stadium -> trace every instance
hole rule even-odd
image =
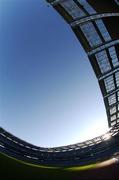
[[[109,130],[108,132],[92,139],[82,142],[65,146],[49,148],[39,147],[24,141],[13,135],[1,127],[0,130],[0,151],[2,156],[9,157],[12,159],[16,159],[25,163],[30,164],[34,166],[39,166],[55,168],[68,168],[82,166],[88,166],[111,159],[114,159],[116,156],[116,162],[118,161],[119,143],[119,57],[119,26],[116,25],[119,20],[119,0],[47,0],[48,4],[54,8],[64,19],[69,25],[84,48],[89,60],[92,67],[94,71],[99,84],[100,89],[102,93],[103,98],[107,115]]]

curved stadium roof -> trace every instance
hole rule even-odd
[[[97,78],[101,90],[105,105],[108,120],[108,124],[110,128],[109,132],[101,136],[84,142],[66,146],[52,148],[48,148],[38,147],[28,143],[16,137],[5,130],[1,126],[0,131],[0,152],[24,161],[34,164],[46,165],[61,166],[69,166],[76,165],[89,164],[96,161],[106,159],[112,156],[119,151],[119,57],[119,27],[116,25],[119,20],[119,1],[117,0],[55,0],[47,0],[53,7],[65,20],[69,25],[86,51],[88,57]]]

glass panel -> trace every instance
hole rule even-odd
[[[96,14],[96,12],[92,6],[85,0],[77,0],[82,6],[83,4],[83,6],[87,12],[91,15],[92,14]]]
[[[61,3],[60,3],[63,8],[71,15],[74,19],[84,17],[85,15],[85,14],[77,5],[74,1],[70,0],[66,1],[65,1]]]
[[[116,123],[116,121],[115,121],[111,123],[111,126],[114,126]]]
[[[107,50],[109,50],[109,53],[111,57],[113,66],[115,67],[119,65],[119,61],[117,55],[115,47],[113,47],[115,46],[111,47]]]
[[[104,73],[110,70],[111,70],[111,68],[108,58],[106,50],[104,50],[100,52],[95,55],[95,56],[97,60],[97,62],[100,68],[102,74],[103,73]]]
[[[114,116],[111,116],[111,121],[117,120],[116,119],[116,115],[112,115]]]
[[[102,42],[94,26],[92,22],[87,22],[87,23],[80,25],[80,27],[85,36],[89,43],[91,47],[97,46],[101,44],[102,44]],[[89,30],[90,28],[90,32]]]
[[[115,74],[116,84],[118,88],[119,86],[119,72],[116,72]]]
[[[105,41],[110,41],[111,39],[111,38],[108,31],[107,30],[102,20],[100,19],[95,21],[98,27],[100,32],[101,32],[102,36],[103,37]]]
[[[112,107],[114,108],[110,108],[110,113],[112,116],[112,114],[116,113],[116,106]]]
[[[107,93],[115,89],[114,80],[113,76],[110,76],[104,79],[105,86]]]
[[[108,97],[108,101],[109,105],[115,104],[116,102],[116,94],[114,94]]]

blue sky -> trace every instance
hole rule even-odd
[[[43,1],[39,0],[1,0],[0,3],[0,54],[0,121],[0,126],[1,126],[15,135],[36,145],[47,147],[71,144],[85,140],[101,134],[107,130],[107,119],[103,101],[99,87],[91,66],[83,49],[68,25],[65,22],[56,12]]]

